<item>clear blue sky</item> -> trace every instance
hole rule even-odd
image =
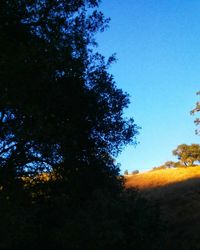
[[[126,169],[130,171],[137,169],[141,171],[150,169],[163,163],[168,160],[175,160],[170,152],[178,145],[184,143],[188,144],[195,143],[200,143],[200,138],[194,134],[195,126],[193,123],[194,117],[190,116],[189,112],[194,106],[197,100],[196,93],[200,88],[200,0],[103,0],[100,8],[106,16],[111,18],[110,27],[107,31],[97,36],[99,45],[98,50],[107,57],[116,51],[118,60],[117,63],[112,66],[110,70],[114,76],[117,86],[130,94],[131,103],[125,114],[126,116],[133,117],[136,123],[142,127],[140,134],[136,139],[140,142],[136,148],[132,146],[128,146],[116,160],[121,163],[122,172]]]

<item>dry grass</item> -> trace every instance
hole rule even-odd
[[[164,247],[163,245],[163,250],[170,250],[174,249],[183,250],[200,250],[200,175],[200,166],[196,167],[192,167],[175,169],[171,169],[151,171],[135,175],[126,176],[126,187],[137,187],[143,195],[151,200],[159,203],[161,208],[161,216],[168,226],[169,230],[166,236],[166,242]]]
[[[182,182],[191,179],[196,178],[200,178],[200,166],[195,166],[197,167],[192,167],[182,168],[172,169],[156,170],[138,174],[126,176],[126,186],[129,187],[136,187],[140,189],[144,189],[155,188],[165,186],[172,184]]]

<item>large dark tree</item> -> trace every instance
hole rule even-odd
[[[104,18],[103,14],[95,9],[100,1],[66,1],[62,0],[56,1],[21,1],[5,0],[0,2],[0,49],[1,53],[0,62],[0,91],[1,127],[0,142],[1,146],[0,157],[0,163],[3,174],[3,181],[7,183],[22,174],[52,170],[67,178],[75,172],[76,176],[84,171],[89,172],[99,168],[112,175],[116,175],[118,171],[112,157],[117,155],[125,144],[132,142],[134,136],[137,132],[137,128],[132,119],[128,120],[123,117],[123,111],[129,102],[127,95],[117,88],[112,77],[108,72],[107,68],[112,58],[106,63],[102,55],[92,53],[91,46],[95,44],[93,36],[98,30],[102,31],[107,25],[108,20]],[[94,11],[86,11],[94,7]]]
[[[112,76],[108,71],[109,65],[113,60],[112,56],[106,63],[102,55],[93,53],[92,48],[95,44],[94,35],[97,31],[102,31],[106,28],[108,21],[98,9],[99,0],[1,0],[0,6],[0,165],[0,249],[47,249],[51,248],[75,250],[146,249],[157,249],[157,243],[161,240],[155,241],[160,235],[159,216],[157,208],[139,196],[137,192],[123,189],[118,167],[114,159],[126,144],[133,142],[138,129],[133,120],[124,118],[123,113],[129,102],[127,94],[117,88]],[[43,176],[44,171],[49,173]]]

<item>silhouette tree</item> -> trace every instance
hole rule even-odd
[[[106,249],[158,249],[155,239],[160,239],[160,230],[158,209],[140,197],[135,190],[124,190],[123,180],[119,175],[119,168],[113,159],[127,143],[134,143],[138,130],[133,120],[124,118],[123,111],[129,104],[128,94],[117,88],[112,76],[107,71],[114,58],[110,57],[107,63],[103,56],[92,51],[92,46],[95,45],[94,34],[98,31],[102,31],[107,27],[108,21],[97,9],[100,0],[43,0],[39,1],[25,0],[1,0],[0,5],[0,148],[0,221],[1,249],[20,249],[53,248],[74,250],[85,249]],[[49,173],[44,181],[44,172]]]
[[[87,8],[97,8],[99,1],[66,1],[62,0],[56,1],[5,1],[0,2],[0,30],[2,35],[0,39],[1,49],[1,98],[0,102],[1,112],[1,131],[0,140],[1,144],[0,161],[4,185],[14,179],[19,179],[18,175],[27,175],[48,171],[53,171],[64,180],[69,179],[68,176],[81,176],[85,170],[88,174],[92,168],[101,169],[102,174],[106,172],[113,177],[118,173],[118,168],[112,159],[120,152],[124,145],[131,142],[137,133],[137,128],[132,119],[124,119],[123,110],[129,103],[128,96],[116,87],[113,77],[108,73],[107,68],[114,58],[112,56],[106,63],[103,56],[92,52],[91,45],[95,44],[94,35],[98,30],[103,31],[106,27],[109,20],[104,18],[103,14],[96,9],[88,14]]]
[[[192,116],[193,115],[197,113],[200,112],[200,104],[199,100],[196,104],[196,107],[190,112]],[[197,117],[194,122],[199,128],[200,123],[200,119]],[[200,134],[200,130],[198,127],[195,131],[197,135],[198,134],[199,135]],[[196,93],[198,94],[196,95],[200,95],[200,91]]]

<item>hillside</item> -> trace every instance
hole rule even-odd
[[[200,178],[200,166],[196,167],[194,167],[180,168],[172,169],[154,170],[143,173],[132,175],[127,175],[126,178],[126,186],[129,187],[133,187],[131,186],[137,187],[140,189],[149,189],[156,188],[164,186],[167,186],[172,184],[179,183],[189,180],[189,179]]]
[[[200,249],[200,173],[200,166],[196,167],[193,167],[174,169],[159,170],[133,175],[126,176],[126,187],[137,187],[143,195],[153,201],[157,201],[161,208],[161,216],[168,228],[168,234],[166,234],[166,245],[163,250],[179,249],[180,250],[195,250]]]

